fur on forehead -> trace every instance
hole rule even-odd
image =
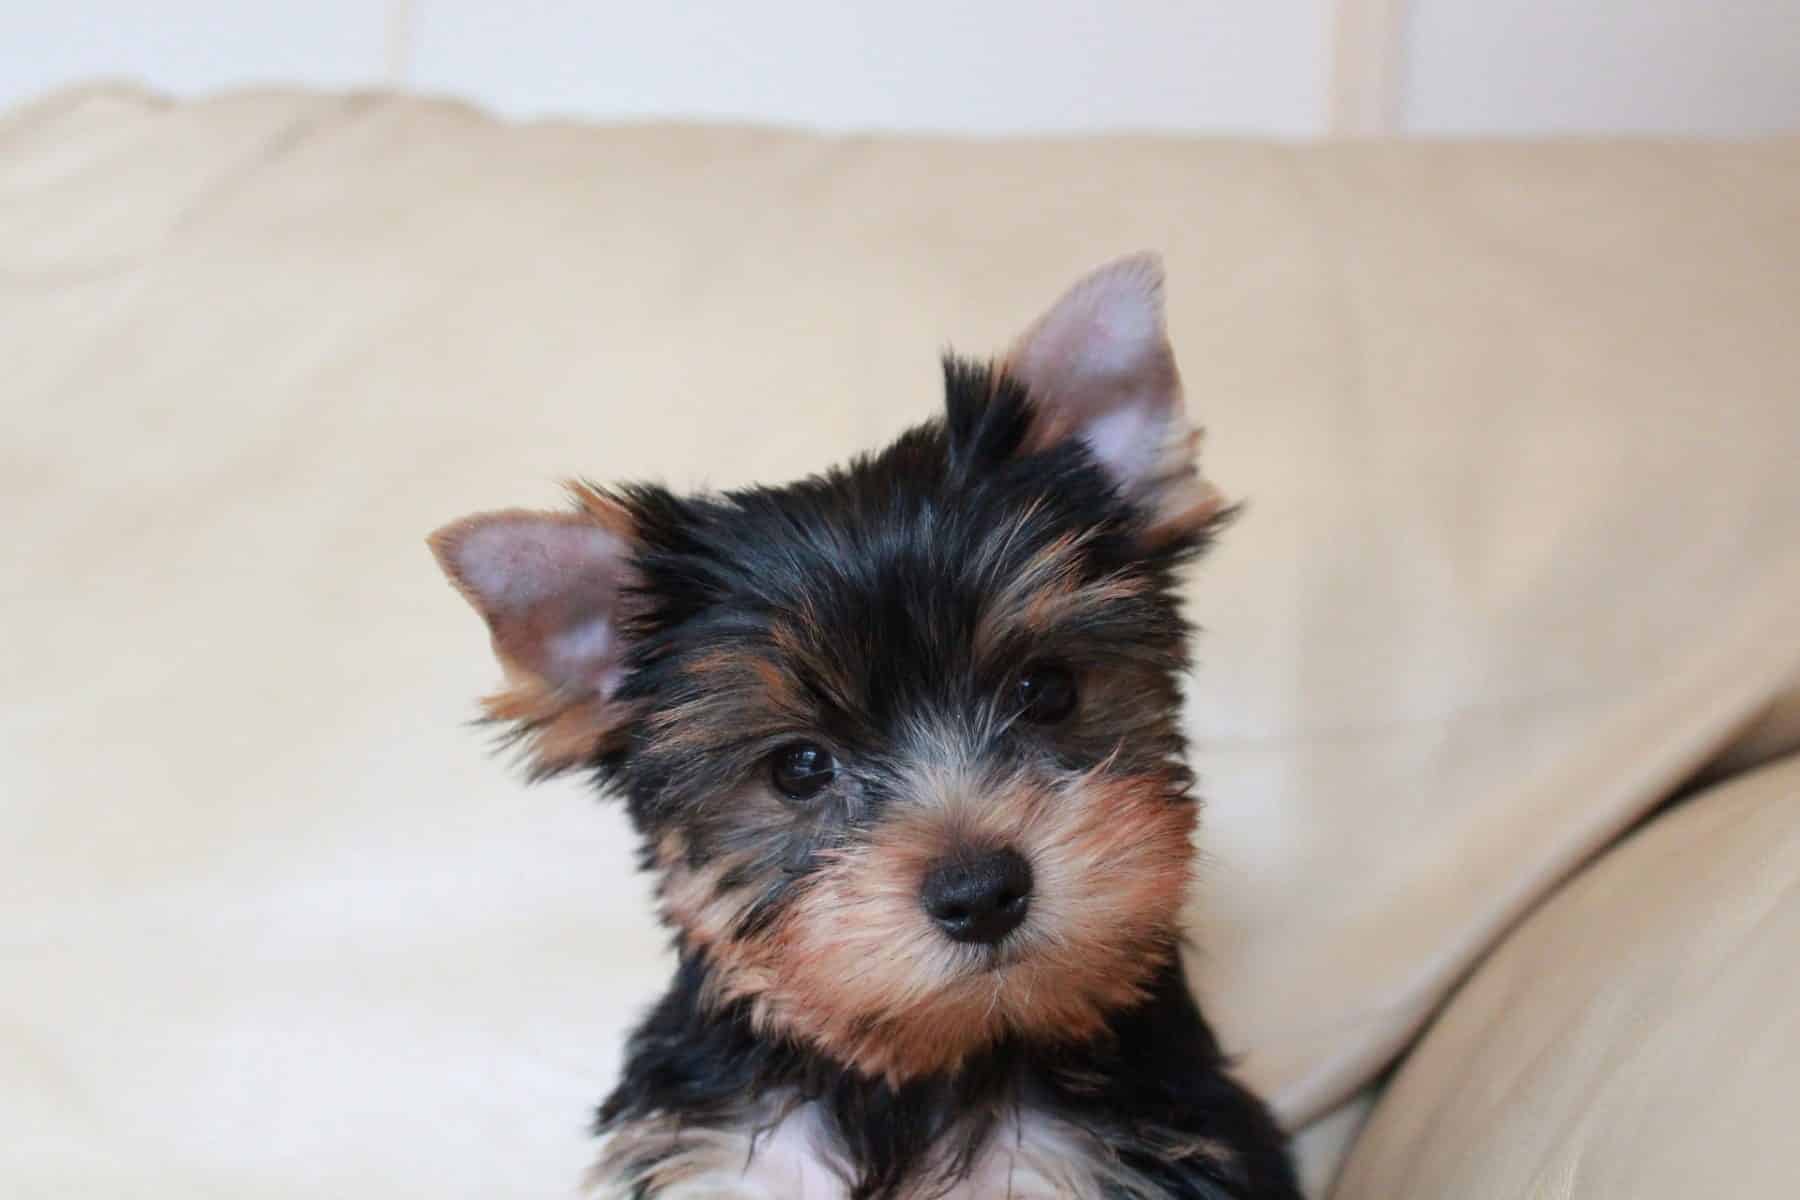
[[[612,494],[632,518],[645,615],[633,629],[634,667],[621,695],[647,701],[666,692],[670,659],[708,667],[707,691],[715,693],[725,665],[781,703],[820,703],[879,719],[883,705],[905,695],[905,663],[978,668],[1029,641],[1071,657],[1114,655],[1122,643],[1156,644],[1177,655],[1184,629],[1172,610],[1173,568],[1207,544],[1222,514],[1174,535],[1166,528],[1149,537],[1154,517],[1122,496],[1084,445],[1072,440],[1030,446],[1038,413],[1025,387],[996,367],[952,358],[945,361],[946,416],[907,432],[886,450],[794,484],[691,498],[640,485]],[[754,663],[771,661],[790,674],[787,687]]]

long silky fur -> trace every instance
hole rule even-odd
[[[1199,494],[1199,477],[1178,462],[1179,506],[1127,503],[1078,440],[1044,441],[1025,390],[995,367],[947,359],[945,416],[906,433],[886,450],[792,485],[693,497],[650,486],[576,488],[577,510],[631,535],[626,674],[579,758],[579,722],[597,714],[534,692],[493,709],[524,727],[543,773],[583,766],[628,806],[680,961],[672,987],[632,1038],[623,1078],[600,1110],[602,1196],[676,1200],[799,1112],[818,1126],[851,1200],[926,1200],[967,1182],[1005,1131],[1052,1130],[1068,1161],[1024,1147],[1032,1170],[1080,1174],[1072,1189],[1109,1200],[1296,1199],[1281,1134],[1261,1104],[1234,1080],[1183,981],[1174,941],[1195,813],[1178,714],[1188,631],[1174,592],[1175,571],[1204,548],[1230,513]],[[960,946],[923,947],[913,877],[957,840],[1019,844],[1039,857],[1039,889],[1013,965],[977,974]],[[798,729],[846,751],[832,791],[811,808],[793,805],[767,785],[767,760]],[[997,700],[1029,662],[1063,663],[1083,683],[1078,717],[1056,730],[1031,728]]]
[[[1223,1200],[1228,1197],[1298,1198],[1280,1132],[1260,1102],[1233,1080],[1218,1045],[1192,1000],[1175,962],[1159,973],[1144,1002],[1114,1016],[1102,1037],[1052,1048],[1033,1041],[1002,1042],[952,1075],[925,1077],[897,1086],[868,1078],[802,1045],[758,1032],[745,1004],[713,1009],[704,1002],[706,967],[698,956],[684,955],[673,986],[632,1039],[625,1076],[599,1111],[596,1129],[603,1135],[628,1134],[626,1145],[610,1153],[600,1174],[608,1179],[652,1179],[660,1155],[693,1150],[692,1142],[629,1139],[633,1127],[679,1113],[681,1127],[701,1131],[702,1145],[733,1136],[732,1147],[747,1148],[772,1115],[760,1107],[771,1096],[811,1105],[854,1175],[845,1190],[855,1200],[908,1200],[940,1194],[967,1176],[995,1132],[1028,1108],[1064,1124],[1083,1148],[1084,1194],[1115,1200]],[[658,1193],[646,1187],[627,1194],[634,1200],[652,1200]]]

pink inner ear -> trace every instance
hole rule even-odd
[[[1163,321],[1161,263],[1152,255],[1138,255],[1107,265],[1077,283],[1019,340],[1007,361],[1008,370],[1026,385],[1050,429],[1081,438],[1126,494],[1137,496],[1166,469],[1171,438],[1186,434],[1179,377]]]
[[[621,681],[623,650],[618,638],[617,613],[629,550],[618,536],[577,515],[508,512],[471,517],[433,535],[432,544],[447,572],[490,625],[498,655],[509,665],[530,672],[559,690],[609,696]]]
[[[1130,491],[1136,481],[1149,479],[1155,469],[1168,431],[1169,415],[1166,407],[1140,399],[1125,397],[1112,407],[1103,409],[1080,427],[1079,434],[1096,458]]]

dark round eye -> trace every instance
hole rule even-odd
[[[797,742],[777,750],[770,759],[771,778],[776,788],[791,799],[806,800],[815,797],[831,783],[837,767],[830,752],[815,743]]]
[[[1040,724],[1055,724],[1065,719],[1074,711],[1077,701],[1077,690],[1074,678],[1068,669],[1056,664],[1040,663],[1027,668],[1017,681],[1016,694],[1021,714],[1025,720]]]

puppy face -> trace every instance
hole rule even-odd
[[[626,798],[683,950],[704,958],[714,1004],[741,1005],[769,1032],[799,1039],[865,1073],[897,1081],[947,1071],[1006,1037],[1077,1039],[1096,1034],[1108,1013],[1132,1002],[1170,953],[1189,866],[1194,816],[1177,719],[1186,630],[1172,594],[1172,572],[1218,525],[1223,505],[1197,473],[1173,359],[1163,329],[1157,264],[1142,258],[1115,263],[1076,285],[997,365],[948,364],[945,417],[840,470],[784,487],[684,499],[654,487],[574,488],[570,514],[495,513],[451,525],[433,539],[447,572],[487,619],[511,685],[488,705],[526,740],[540,774],[586,765]]]

